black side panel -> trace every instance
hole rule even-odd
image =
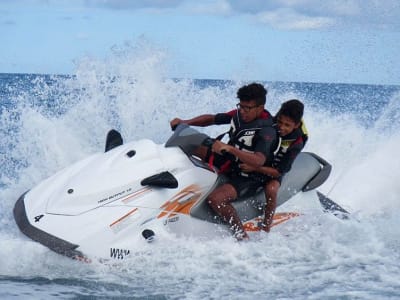
[[[148,186],[146,185],[152,186],[166,188],[177,188],[178,186],[178,181],[170,172],[166,171],[161,173],[153,175],[142,180],[141,183],[142,186]]]
[[[325,212],[329,212],[342,219],[348,219],[349,217],[349,212],[347,211],[332,200],[317,190],[317,194],[320,202]]]
[[[321,165],[321,169],[318,173],[318,174],[311,178],[303,188],[302,191],[304,192],[312,190],[318,187],[324,183],[330,175],[332,167],[328,162],[319,156],[314,153],[308,152],[307,153],[315,158]]]
[[[123,140],[121,134],[117,131],[113,129],[109,131],[107,135],[105,147],[105,152],[106,152],[114,148],[123,144]]]
[[[26,193],[24,193],[17,201],[15,205],[13,210],[14,218],[20,230],[27,236],[33,240],[40,243],[45,246],[49,248],[55,252],[66,256],[75,259],[85,259],[85,257],[80,251],[74,250],[79,247],[79,246],[58,238],[47,233],[35,227],[30,224],[26,214],[24,202],[24,198]]]

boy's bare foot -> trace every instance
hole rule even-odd
[[[259,223],[259,226],[260,230],[264,231],[268,233],[270,232],[271,226],[269,225],[264,224],[266,223]]]

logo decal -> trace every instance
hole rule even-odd
[[[39,215],[35,217],[34,216],[34,221],[37,222],[39,222],[42,217],[44,217],[44,215],[42,214],[40,215]]]
[[[116,259],[123,259],[130,254],[130,250],[125,249],[111,248],[110,249],[110,257]]]
[[[257,131],[253,130],[249,130],[243,133],[245,134],[242,135],[246,136],[250,136],[255,135],[255,132]]]

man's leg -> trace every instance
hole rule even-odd
[[[209,195],[207,200],[210,207],[230,225],[237,239],[240,240],[244,238],[248,238],[247,233],[243,230],[243,225],[236,211],[230,202],[234,201],[237,197],[237,193],[235,189],[232,185],[228,183],[221,186],[216,189]]]
[[[262,229],[267,232],[269,232],[273,221],[273,217],[275,212],[277,200],[277,195],[280,185],[279,181],[277,180],[271,180],[266,183],[265,190],[266,203],[265,212],[265,216],[263,224],[264,225]]]

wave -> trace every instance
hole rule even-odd
[[[107,286],[112,290],[109,295],[118,295],[131,292],[141,296],[147,295],[171,297],[228,297],[238,293],[286,297],[287,289],[300,298],[316,295],[337,297],[348,283],[342,275],[353,273],[353,289],[357,298],[374,294],[395,296],[393,279],[400,274],[399,265],[392,262],[398,258],[399,196],[400,161],[397,157],[397,150],[400,144],[400,93],[397,87],[295,83],[264,82],[269,91],[266,108],[275,113],[281,102],[291,98],[300,98],[306,105],[305,121],[311,136],[305,150],[317,153],[333,165],[332,174],[321,190],[355,215],[353,221],[344,223],[314,212],[309,219],[302,218],[267,236],[261,236],[246,245],[236,244],[230,240],[200,243],[190,240],[178,240],[171,237],[166,244],[144,249],[122,267],[83,266],[64,258],[21,236],[13,220],[12,208],[19,195],[55,172],[95,152],[103,151],[106,133],[112,128],[120,130],[125,140],[149,138],[161,143],[170,135],[169,120],[177,116],[185,118],[204,113],[212,113],[230,110],[237,103],[236,90],[247,81],[171,79],[166,76],[165,55],[148,47],[128,46],[114,49],[110,57],[102,61],[86,58],[79,61],[74,76],[16,75],[9,77],[6,92],[8,101],[2,102],[0,120],[0,146],[2,170],[0,180],[0,238],[6,247],[0,247],[0,282],[7,282],[8,288],[19,283],[40,286],[41,280],[62,279],[58,291],[62,294],[69,281],[79,280],[80,288],[76,295],[105,295],[106,290],[96,291],[99,286]],[[216,135],[227,129],[216,126],[204,129],[207,134]],[[297,279],[302,278],[310,284],[307,291]],[[376,281],[383,273],[390,279]],[[223,278],[225,287],[221,287],[218,282]],[[175,282],[180,282],[179,292]]]

